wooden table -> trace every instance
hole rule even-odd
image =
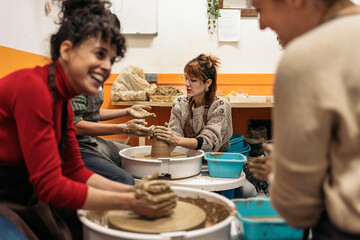
[[[160,102],[140,101],[120,101],[118,102],[114,102],[110,103],[113,105],[120,106],[129,106],[137,104],[154,107],[172,107],[173,103],[174,102]],[[242,103],[231,103],[231,107],[234,108],[270,108],[274,107],[274,103],[264,103],[248,102],[244,102]],[[139,146],[144,146],[145,144],[145,138],[143,137],[139,137]]]
[[[122,106],[127,106],[132,105],[139,104],[147,106],[162,107],[172,107],[173,103],[174,102],[160,102],[140,101],[121,101],[119,102],[114,102],[110,103],[113,105]],[[242,103],[231,103],[231,107],[234,108],[269,108],[274,107],[274,103],[261,103],[246,102]]]

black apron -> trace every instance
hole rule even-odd
[[[29,239],[63,240],[72,239],[72,232],[81,232],[74,235],[74,239],[82,239],[81,224],[77,218],[75,211],[50,207],[41,202],[34,191],[32,186],[29,182],[29,176],[24,159],[15,164],[5,164],[0,162],[0,214],[9,220]],[[61,125],[61,139],[59,143],[59,149],[61,157],[64,149],[66,132],[67,108],[67,101],[63,103]],[[52,91],[54,103],[54,108],[53,121],[55,118],[55,104],[56,100],[55,81],[55,66],[53,63],[49,65],[49,83]]]

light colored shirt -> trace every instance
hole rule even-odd
[[[326,23],[296,39],[288,45],[278,69],[274,88],[275,102],[273,125],[275,147],[273,152],[274,170],[274,177],[270,185],[270,192],[273,205],[278,211],[292,226],[304,228],[314,226],[324,210],[328,213],[330,219],[341,230],[354,233],[360,233],[360,68],[360,15],[352,15],[337,18]]]

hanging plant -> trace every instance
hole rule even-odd
[[[213,34],[216,28],[216,23],[218,18],[221,17],[220,12],[219,8],[218,10],[219,1],[217,0],[208,0],[208,6],[207,10],[208,18],[208,31],[212,34]]]
[[[277,35],[277,40],[280,46],[283,47],[283,45],[279,37]]]

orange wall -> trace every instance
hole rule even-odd
[[[218,74],[218,94],[225,95],[234,90],[240,93],[246,93],[250,95],[272,95],[274,74]],[[23,68],[28,68],[49,63],[50,59],[47,57],[31,53],[2,46],[0,46],[0,78],[16,70]],[[271,108],[237,108],[232,110],[234,133],[246,135],[248,131],[248,119],[271,119]],[[181,74],[158,74],[158,85],[164,86],[169,85],[183,89],[184,89],[184,85],[181,79]],[[146,120],[149,124],[164,125],[164,123],[169,121],[171,107],[153,107],[151,111],[156,113],[157,117]],[[111,104],[110,93],[112,84],[118,74],[112,74],[105,84],[104,89],[105,98],[102,108],[108,109],[121,108]],[[117,123],[124,122],[132,118],[127,117],[117,120],[105,121],[111,123]],[[128,136],[122,135],[114,135],[110,136],[106,136],[106,138],[125,138]],[[130,145],[134,146],[138,144],[137,138],[131,138]],[[146,144],[150,144],[150,140],[147,140]]]
[[[49,63],[50,59],[51,58],[23,51],[5,47],[4,46],[0,46],[0,78],[16,70],[18,70],[24,68],[30,68],[39,65],[44,65],[48,63]]]
[[[247,93],[250,95],[272,95],[274,74],[218,74],[218,94],[223,95],[229,94],[232,91],[236,91],[240,93]],[[247,135],[248,129],[248,121],[251,119],[258,119],[271,120],[271,108],[233,108],[232,111],[234,133],[239,134]],[[153,107],[151,111],[155,113],[158,117],[147,119],[148,124],[163,125],[169,121],[171,108],[169,107]],[[158,74],[158,85],[163,86],[171,85],[184,90],[184,84],[181,79],[181,74]],[[118,74],[113,74],[106,82],[104,88],[104,93],[105,99],[102,108],[110,109],[117,108],[125,108],[117,105],[112,105],[110,97],[112,84]],[[126,118],[108,121],[110,123],[118,123],[132,119],[130,118]],[[131,137],[130,145],[134,146],[138,144],[137,139]],[[107,136],[107,138],[126,138],[126,136],[117,135],[115,136]],[[151,144],[150,140],[146,140],[146,144]]]
[[[226,95],[234,91],[241,93],[246,93],[250,95],[264,95],[269,96],[273,95],[273,88],[274,74],[218,74],[218,84],[217,82],[218,89],[217,91],[218,95]],[[171,85],[180,89],[184,89],[184,84],[181,79],[181,74],[158,74],[158,86],[166,86]],[[103,108],[115,108],[119,107],[111,104],[110,94],[112,85],[118,74],[112,74],[106,82],[104,87],[104,91],[105,99],[103,104]]]

